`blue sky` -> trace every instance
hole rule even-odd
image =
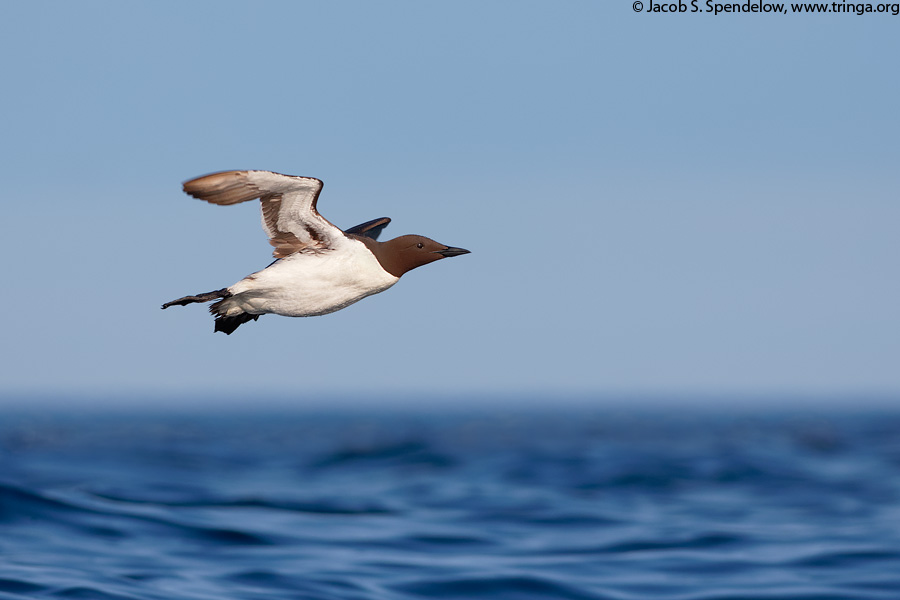
[[[900,201],[900,97],[898,17],[887,15],[654,15],[634,13],[630,1],[600,2],[296,2],[12,3],[0,23],[4,88],[0,134],[6,218],[0,220],[3,274],[0,394],[199,397],[252,392],[258,398],[312,398],[330,394],[553,395],[900,395]],[[180,182],[213,171],[248,168],[319,177],[326,183],[318,208],[343,228],[380,216],[393,217],[384,238],[415,232],[473,252],[412,272],[391,290],[332,315],[306,320],[267,316],[227,337],[216,333],[203,307],[158,310],[164,301],[229,285],[271,261],[255,205],[216,208],[181,194]]]

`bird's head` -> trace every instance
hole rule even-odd
[[[424,265],[441,259],[469,253],[470,251],[460,248],[447,246],[424,236],[414,235],[405,235],[380,243],[375,242],[379,247],[374,253],[385,270],[398,277],[411,270]]]

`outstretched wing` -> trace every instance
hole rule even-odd
[[[350,228],[344,231],[344,234],[366,236],[376,241],[385,227],[391,222],[390,218],[384,217],[382,218],[374,219],[356,226]]]
[[[260,198],[261,203],[262,223],[271,245],[275,247],[273,254],[276,258],[282,258],[297,252],[307,250],[315,251],[331,249],[344,237],[344,233],[320,215],[316,208],[317,200],[324,183],[314,178],[283,175],[267,171],[229,171],[211,174],[185,182],[182,187],[187,194],[214,204],[230,205]]]

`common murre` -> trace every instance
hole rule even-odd
[[[268,313],[297,317],[324,315],[344,308],[366,297],[383,291],[394,285],[406,272],[439,259],[466,254],[468,250],[443,245],[424,236],[406,235],[383,242],[377,242],[378,235],[390,222],[389,217],[378,218],[342,231],[320,215],[315,207],[324,182],[314,178],[284,175],[267,171],[251,170],[214,173],[185,182],[182,187],[185,193],[214,204],[229,205],[257,199],[261,201],[262,225],[274,250],[275,261],[264,269],[248,276],[229,287],[201,294],[187,296],[165,303],[162,307],[216,301],[209,309],[215,316],[215,330],[230,334],[242,324]]]

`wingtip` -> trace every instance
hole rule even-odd
[[[230,170],[218,172],[205,175],[183,182],[182,188],[185,193],[191,196],[214,204],[229,205],[256,199],[260,196],[261,192],[258,188],[248,182],[247,171]]]

